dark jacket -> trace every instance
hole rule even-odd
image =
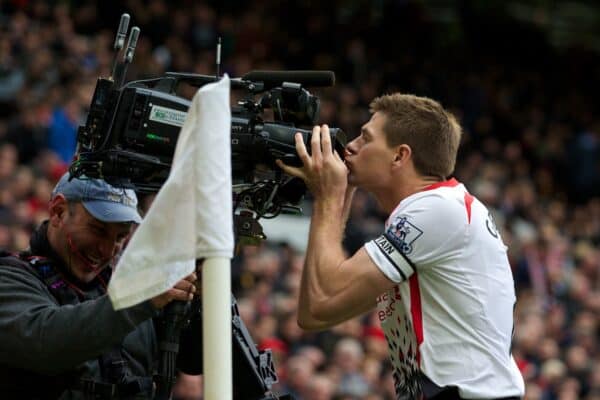
[[[130,375],[140,377],[151,377],[155,369],[157,353],[156,336],[152,319],[158,313],[148,301],[124,310],[115,311],[100,280],[96,279],[88,284],[81,284],[71,275],[51,248],[47,239],[47,224],[43,224],[31,239],[31,254],[48,258],[64,280],[76,285],[81,292],[74,304],[61,304],[40,277],[37,270],[25,261],[16,266],[0,261],[0,397],[18,399],[47,398],[74,399],[85,398],[80,389],[82,380],[107,381],[110,377],[102,376],[108,370],[99,366],[107,360],[106,354],[120,353],[120,362],[125,361]],[[135,396],[128,394],[118,398],[149,398],[150,393],[139,393]]]

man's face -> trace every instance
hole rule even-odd
[[[346,146],[345,161],[349,171],[348,180],[349,184],[369,190],[385,183],[389,177],[391,170],[391,163],[395,156],[395,150],[387,145],[385,134],[383,128],[387,118],[383,113],[376,112],[367,123],[362,126],[361,130],[361,134],[352,141]]]
[[[51,242],[55,250],[76,277],[85,282],[91,281],[120,251],[131,231],[132,223],[107,223],[96,219],[87,211],[81,203],[73,203],[69,204],[63,199],[64,204],[59,204],[55,207],[51,207],[51,223],[54,229],[54,240]]]

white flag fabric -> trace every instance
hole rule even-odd
[[[195,95],[179,135],[169,177],[155,198],[143,222],[139,225],[120,258],[109,284],[108,293],[115,309],[126,308],[166,292],[180,280],[194,271],[196,258],[224,257],[232,259],[234,246],[233,231],[231,166],[230,130],[231,126],[230,95],[230,81],[226,74],[220,81],[202,86]]]

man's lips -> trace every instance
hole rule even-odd
[[[344,160],[344,162],[346,166],[348,169],[349,170],[353,169],[352,168],[352,164],[350,160],[349,160],[347,156]]]
[[[87,254],[81,254],[82,258],[91,266],[96,268],[104,264],[104,263],[102,259],[103,258],[91,256]]]

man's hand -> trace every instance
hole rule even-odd
[[[191,301],[196,291],[195,283],[197,279],[196,273],[194,272],[178,282],[175,286],[164,293],[155,297],[150,300],[153,306],[158,309],[162,308],[173,300],[187,301]]]
[[[308,188],[317,200],[329,199],[344,199],[347,183],[348,170],[338,153],[333,150],[331,140],[329,129],[327,125],[313,127],[311,142],[311,154],[308,153],[301,134],[297,133],[295,137],[296,150],[303,163],[303,167],[299,168],[286,165],[280,160],[276,160],[277,164],[286,173],[293,176],[301,178],[306,184]]]

